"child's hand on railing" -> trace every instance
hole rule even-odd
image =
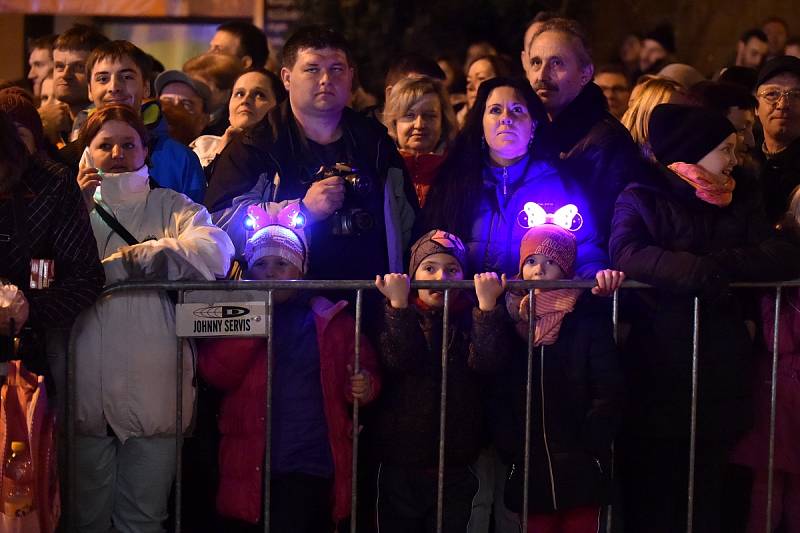
[[[497,274],[493,272],[486,272],[488,273],[475,274],[474,278],[475,288],[480,310],[486,312],[493,310],[497,304],[497,300],[504,292],[506,288],[506,277],[504,273],[499,279]]]
[[[360,371],[357,373],[353,373],[353,369],[351,365],[348,365],[347,367],[350,378],[351,395],[356,400],[363,401],[370,400],[372,393],[372,385],[369,372]]]
[[[380,275],[376,276],[375,284],[377,288],[389,301],[391,306],[396,309],[403,309],[408,307],[408,297],[410,289],[410,280],[408,275],[404,274],[387,274],[382,277]]]
[[[606,269],[597,272],[596,276],[597,284],[592,290],[593,295],[606,297],[611,296],[621,285],[625,279],[625,275],[623,272],[610,269]]]

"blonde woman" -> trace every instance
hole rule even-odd
[[[648,124],[652,110],[659,104],[668,103],[683,103],[682,96],[683,90],[679,84],[673,80],[651,76],[643,76],[632,91],[628,109],[622,117],[621,122],[630,132],[633,139],[639,146],[644,156],[649,159],[653,158],[651,149],[648,143]]]
[[[449,147],[455,138],[458,128],[454,112],[449,102],[449,97],[441,82],[425,77],[404,78],[393,86],[384,110],[384,122],[390,135],[395,141],[411,176],[420,206],[424,205],[427,193],[435,179]]]

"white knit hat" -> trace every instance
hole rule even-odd
[[[305,275],[307,268],[307,253],[305,243],[301,235],[290,229],[281,225],[271,224],[258,230],[246,243],[244,251],[244,256],[249,266],[254,264],[259,259],[266,256],[276,256],[284,259],[296,267]]]

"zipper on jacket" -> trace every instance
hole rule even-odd
[[[491,214],[489,230],[487,234],[484,252],[483,268],[485,269],[488,268],[492,239],[494,225],[496,213]]]
[[[507,167],[503,167],[503,195],[504,203],[507,199],[507,190],[508,174]]]
[[[552,462],[549,450],[546,425],[545,412],[544,374],[544,345],[542,345],[540,349],[540,385],[542,425],[544,448],[547,462],[551,488],[551,494],[554,511],[558,511]]]

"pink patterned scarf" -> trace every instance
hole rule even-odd
[[[735,188],[735,181],[732,177],[722,174],[714,174],[699,165],[676,162],[667,167],[697,190],[695,195],[701,200],[719,207],[726,207],[731,203],[733,191]]]
[[[534,295],[534,346],[551,345],[557,341],[561,325],[565,315],[574,310],[578,298],[582,292],[582,289],[555,289],[544,291]],[[528,295],[522,296],[508,292],[506,302],[509,313],[514,321],[517,332],[524,339],[528,339]]]

